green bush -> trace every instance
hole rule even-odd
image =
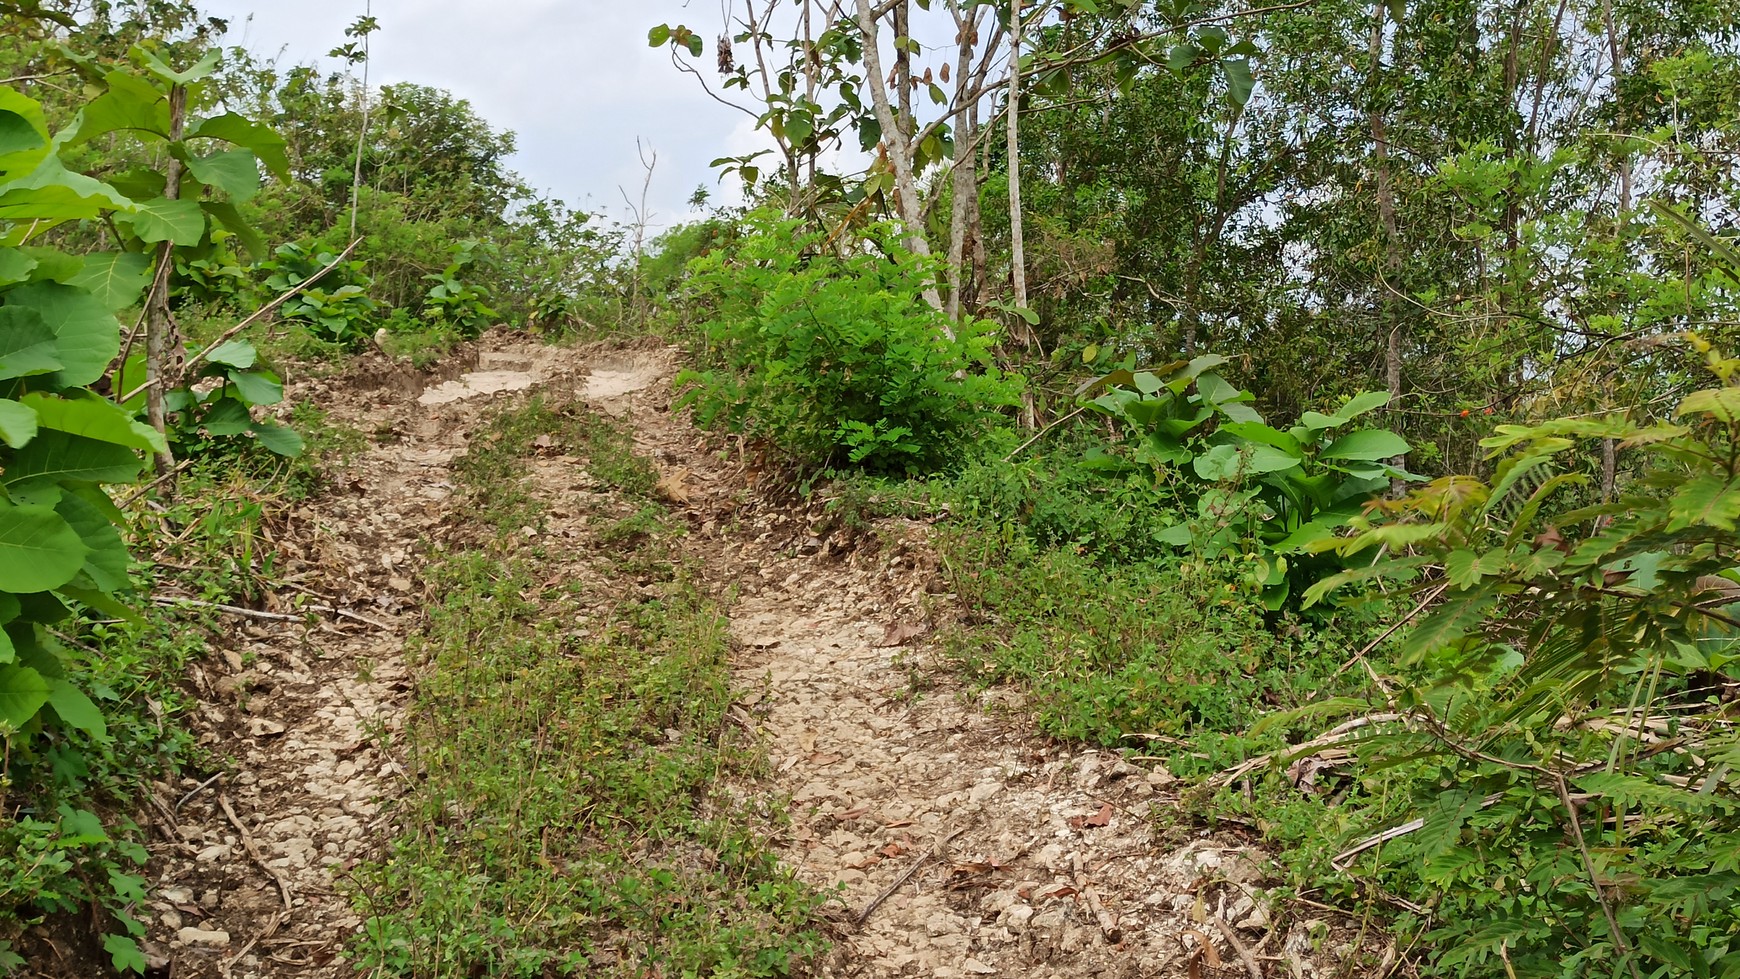
[[[705,312],[700,323],[705,369],[679,374],[678,383],[689,387],[681,403],[694,405],[699,423],[765,440],[804,464],[823,466],[848,463],[873,471],[910,473],[940,468],[998,426],[997,409],[1017,402],[1021,379],[1001,374],[991,362],[993,324],[968,318],[952,325],[920,297],[935,267],[904,248],[894,227],[878,224],[850,243],[805,230],[801,222],[755,212],[746,218],[745,233],[729,246],[696,260],[690,269],[693,298]]]
[[[1620,416],[1560,418],[1533,427],[1503,426],[1482,443],[1500,460],[1491,483],[1469,476],[1445,477],[1391,502],[1337,547],[1345,555],[1386,555],[1317,585],[1308,599],[1347,583],[1376,579],[1411,584],[1431,609],[1412,630],[1400,650],[1409,683],[1389,696],[1379,733],[1351,744],[1368,772],[1389,771],[1410,812],[1373,814],[1368,841],[1412,814],[1420,824],[1380,847],[1354,845],[1344,862],[1431,909],[1434,972],[1445,975],[1592,975],[1740,977],[1740,745],[1731,698],[1740,670],[1740,360],[1725,359],[1694,338],[1721,385],[1685,396],[1671,424],[1642,425]],[[1616,441],[1640,472],[1609,503],[1569,510],[1563,501],[1594,481],[1579,450],[1605,439]],[[1366,705],[1344,704],[1339,709],[1370,713]]]

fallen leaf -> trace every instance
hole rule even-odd
[[[684,484],[690,475],[690,469],[682,468],[660,477],[653,488],[654,494],[667,502],[682,505],[688,504],[694,493]]]
[[[839,814],[839,819],[843,821],[856,819],[868,813],[869,807],[866,806],[853,809]],[[835,755],[820,755],[811,757],[813,761],[817,758],[825,758],[830,761],[824,763],[828,763],[839,760],[841,756]]]
[[[913,821],[909,819],[901,819],[885,822],[884,826],[889,829],[907,827],[913,825]]]
[[[877,851],[885,857],[890,858],[897,857],[908,851],[897,842],[892,842]]]
[[[1074,896],[1078,892],[1074,886],[1068,885],[1059,885],[1047,891],[1041,891],[1039,895],[1043,898],[1053,898],[1055,899]]]
[[[928,634],[931,630],[927,624],[907,622],[896,620],[886,626],[884,635],[877,645],[882,648],[903,646]]]
[[[1200,943],[1198,953],[1211,968],[1222,969],[1222,961],[1215,947],[1204,933],[1195,929],[1187,928],[1180,933],[1181,938],[1187,935],[1196,937]]]

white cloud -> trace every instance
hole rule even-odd
[[[649,198],[663,225],[688,213],[686,200],[697,185],[707,186],[717,198],[728,196],[707,163],[735,146],[743,116],[707,98],[694,80],[670,66],[667,53],[647,47],[646,31],[656,23],[686,19],[708,37],[718,28],[679,0],[633,3],[578,0],[375,0],[371,8],[382,29],[372,39],[371,84],[410,81],[446,89],[470,102],[494,127],[515,131],[519,149],[511,164],[534,185],[578,206],[623,216],[621,188],[637,199],[644,175],[635,149],[637,136],[657,150],[660,159]],[[344,41],[343,30],[364,11],[364,0],[200,0],[207,13],[232,20],[231,42],[268,57],[283,49],[287,64],[323,60],[325,52]]]

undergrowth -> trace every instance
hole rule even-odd
[[[1043,459],[1012,465],[979,465],[930,490],[953,516],[936,539],[956,593],[976,615],[946,636],[946,650],[967,676],[981,683],[1013,682],[1029,690],[1041,730],[1058,737],[1145,751],[1165,759],[1176,775],[1216,771],[1279,743],[1276,735],[1254,740],[1246,730],[1268,711],[1300,705],[1322,694],[1362,690],[1364,676],[1337,672],[1345,657],[1346,630],[1363,630],[1366,621],[1307,620],[1285,612],[1265,612],[1237,557],[1206,559],[1183,554],[1155,539],[1166,515],[1136,487],[1084,479],[1066,463]]]
[[[608,569],[609,586],[514,536],[450,555],[424,572],[433,591],[443,596],[412,648],[424,675],[411,708],[403,745],[416,778],[399,811],[400,833],[383,859],[356,871],[353,896],[368,923],[355,952],[364,966],[402,976],[692,975],[777,976],[790,974],[825,946],[812,921],[821,899],[783,869],[756,829],[772,818],[713,792],[726,773],[758,764],[756,755],[729,739],[729,638],[723,610],[703,595],[673,550],[659,508],[646,497],[653,474],[620,427],[579,407],[536,399],[495,419],[460,467],[476,522],[514,528],[545,513],[526,478],[528,455],[544,448],[581,455],[595,479],[616,489],[630,515],[606,526],[614,561],[633,563],[644,587],[624,598],[622,567]]]
[[[146,829],[136,821],[156,780],[173,784],[183,767],[208,763],[180,719],[198,699],[184,683],[190,664],[206,655],[210,638],[224,634],[224,622],[204,607],[148,605],[134,618],[121,619],[93,609],[65,607],[52,635],[63,647],[66,676],[100,704],[106,724],[100,734],[70,729],[38,732],[32,740],[0,735],[0,852],[9,856],[0,862],[0,974],[24,964],[14,947],[34,925],[54,918],[76,933],[93,924],[108,956],[118,968],[145,968],[137,943],[144,929]],[[202,601],[245,605],[257,600],[275,575],[272,549],[262,530],[286,506],[316,489],[324,462],[354,446],[354,435],[332,426],[315,409],[304,407],[295,412],[313,450],[293,461],[247,445],[189,460],[172,499],[134,508],[131,577],[134,593],[181,594]],[[85,913],[102,908],[104,921]]]

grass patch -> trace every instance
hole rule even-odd
[[[402,739],[415,779],[398,812],[401,831],[384,858],[355,872],[353,897],[367,924],[354,952],[363,966],[402,976],[699,975],[738,977],[790,975],[825,949],[814,919],[823,899],[791,876],[757,832],[776,819],[716,792],[726,774],[760,764],[759,755],[729,739],[729,636],[723,611],[703,595],[670,547],[659,509],[649,506],[608,528],[646,564],[662,566],[655,585],[624,601],[614,586],[591,593],[577,581],[555,582],[542,555],[508,546],[457,552],[424,572],[432,591],[443,596],[412,648],[423,673]],[[525,478],[528,454],[549,448],[585,456],[591,474],[628,494],[651,489],[653,472],[615,422],[536,399],[495,417],[460,467],[479,522],[515,526],[541,507]]]
[[[957,517],[937,540],[958,596],[978,615],[945,637],[947,651],[968,675],[981,683],[1014,682],[1030,691],[1040,729],[1055,736],[1109,746],[1144,747],[1166,757],[1175,774],[1186,776],[1218,770],[1280,743],[1282,729],[1256,742],[1245,733],[1260,716],[1332,694],[1363,691],[1363,676],[1334,674],[1347,655],[1347,628],[1364,629],[1364,623],[1304,619],[1264,611],[1235,554],[1208,559],[1160,542],[1157,535],[1166,525],[1152,496],[1117,481],[1085,478],[1080,469],[1043,461],[971,467],[958,478],[931,488]]]
[[[546,508],[525,479],[527,457],[538,450],[576,455],[587,460],[587,472],[598,482],[637,500],[648,497],[658,477],[650,462],[635,454],[631,433],[615,419],[589,411],[582,404],[553,404],[540,394],[495,415],[456,465],[461,483],[472,493],[478,520],[504,532],[541,524]]]

